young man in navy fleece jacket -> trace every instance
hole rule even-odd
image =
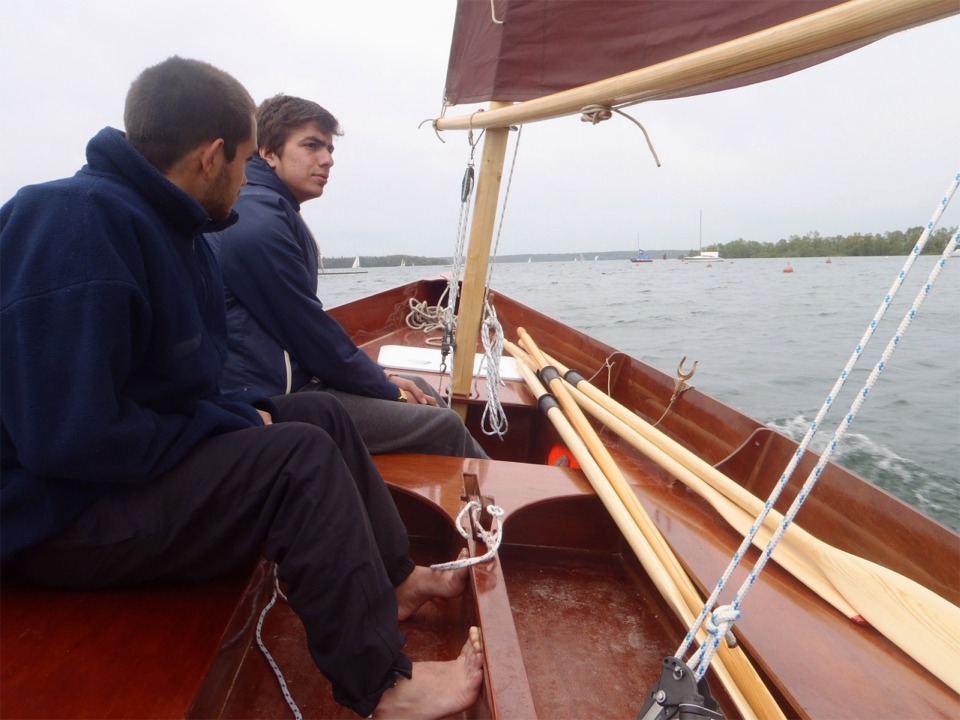
[[[425,380],[416,376],[386,375],[383,369],[359,348],[340,325],[326,313],[318,296],[318,250],[313,236],[299,213],[302,203],[322,196],[333,165],[334,137],[341,134],[337,118],[313,101],[279,94],[264,101],[257,110],[259,156],[251,159],[247,167],[248,184],[242,189],[236,207],[241,219],[228,229],[206,236],[220,261],[226,293],[228,332],[228,355],[220,385],[226,391],[249,389],[273,395],[308,390],[321,390],[334,394],[346,409],[371,453],[414,452],[480,458],[488,457],[454,410],[449,409]]]
[[[221,574],[249,563],[260,553],[278,563],[279,578],[289,582],[291,606],[303,621],[313,659],[332,682],[337,699],[361,715],[445,717],[473,703],[482,679],[480,646],[474,629],[457,661],[414,665],[403,653],[398,623],[431,596],[462,593],[466,575],[437,573],[413,565],[405,530],[385,486],[346,413],[334,398],[317,392],[272,399],[248,393],[221,394],[219,384],[225,351],[223,293],[215,261],[199,233],[224,228],[237,219],[231,209],[245,180],[245,164],[256,148],[254,105],[248,93],[234,78],[206,63],[174,57],[144,71],[131,86],[125,106],[125,133],[106,127],[88,143],[87,164],[74,177],[24,188],[0,210],[0,331],[2,342],[0,532],[3,560],[29,579],[55,587],[89,589],[152,581],[190,581]]]

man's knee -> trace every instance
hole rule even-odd
[[[329,431],[350,422],[349,417],[340,401],[332,394],[322,391],[308,391],[281,396],[273,399],[281,412],[280,423],[301,422],[313,425]]]

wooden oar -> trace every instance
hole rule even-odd
[[[753,524],[755,517],[705,482],[688,468],[642,436],[638,432],[579,390],[576,386],[567,384],[572,396],[583,409],[613,431],[639,451],[700,495],[741,535],[746,536]],[[839,594],[821,570],[792,540],[798,528],[792,525],[773,554],[773,558],[798,579],[846,616],[860,623],[866,624],[854,608]],[[773,533],[765,527],[761,527],[755,536],[754,543],[760,550],[764,549]],[[546,355],[547,360],[553,364],[553,360]],[[529,356],[525,356],[529,362],[533,362]]]
[[[625,508],[633,528],[628,531],[621,529],[626,538],[629,531],[635,539],[637,529],[645,542],[644,557],[637,556],[684,624],[691,627],[703,608],[703,600],[660,532],[639,501],[636,495],[559,378],[553,378],[549,384],[564,411],[566,421],[575,428],[576,434],[588,450],[588,463],[597,464],[600,474],[596,482],[587,475],[608,511],[612,505]],[[730,648],[723,642],[718,648],[717,658],[729,674],[728,681],[718,674],[743,715],[764,718],[785,717],[769,691],[739,647]],[[520,327],[517,332],[535,358],[538,351],[531,337]],[[521,361],[518,366],[531,388],[532,371]],[[664,571],[670,584],[661,588]],[[505,347],[511,352],[517,348],[508,342]],[[610,498],[610,488],[618,502],[614,503]],[[582,469],[585,463],[575,454]],[[653,574],[648,565],[654,568]]]
[[[956,692],[960,693],[960,608],[920,584],[889,569],[827,544],[796,525],[791,525],[787,532],[791,546],[807,558],[806,566],[814,565],[844,601],[870,624]],[[752,515],[758,515],[764,504],[741,486],[583,379],[575,384],[581,395],[594,401],[690,471],[693,477],[701,480]],[[782,522],[782,515],[772,510],[767,519],[768,529]],[[564,376],[569,370],[553,359],[545,357]],[[692,481],[688,486],[699,493],[703,488],[703,484]],[[682,481],[691,480],[691,475],[675,474]],[[812,576],[798,576],[801,581],[810,580]]]
[[[547,415],[570,451],[576,459],[588,480],[654,584],[683,623],[691,626],[697,616],[687,606],[666,570],[659,561],[650,545],[634,523],[628,511],[607,481],[600,468],[592,457],[583,441],[573,428],[557,405],[544,409]],[[741,692],[727,667],[722,653],[715,661],[713,670],[724,686],[743,718],[758,718],[750,704]],[[529,367],[520,362],[520,371],[532,393],[540,400],[547,392]],[[706,635],[702,630],[698,634],[698,642],[706,642]]]

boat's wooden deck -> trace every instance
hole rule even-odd
[[[506,509],[505,542],[496,561],[474,569],[471,594],[459,601],[430,604],[403,625],[414,659],[448,659],[455,655],[470,623],[482,624],[487,658],[485,695],[468,717],[564,717],[575,706],[579,717],[635,717],[645,694],[658,677],[661,658],[674,652],[685,632],[649,584],[580,471],[518,463],[409,455],[376,457],[378,467],[394,489],[404,519],[414,531],[416,553],[421,563],[449,559],[464,541],[451,528],[466,483]],[[271,582],[261,565],[245,590],[235,581],[190,589],[70,594],[3,586],[3,717],[213,717],[250,718],[287,716],[288,710],[273,675],[251,638],[258,608],[265,604]],[[828,608],[772,565],[748,599],[736,633],[802,717],[956,718],[957,698],[870,629],[858,627]],[[625,462],[623,469],[655,521],[700,585],[712,584],[738,541],[699,499],[650,468]],[[270,614],[263,634],[306,718],[352,717],[333,702],[328,685],[309,660],[298,621],[281,601]],[[734,716],[716,679],[710,686]]]

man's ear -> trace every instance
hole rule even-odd
[[[272,169],[276,170],[277,162],[277,156],[275,152],[271,150],[267,150],[261,147],[258,152],[259,152],[260,157],[264,159]]]
[[[224,150],[224,141],[221,137],[206,144],[202,145],[199,149],[199,160],[203,176],[207,181],[214,177],[219,171],[220,165],[225,161]]]

